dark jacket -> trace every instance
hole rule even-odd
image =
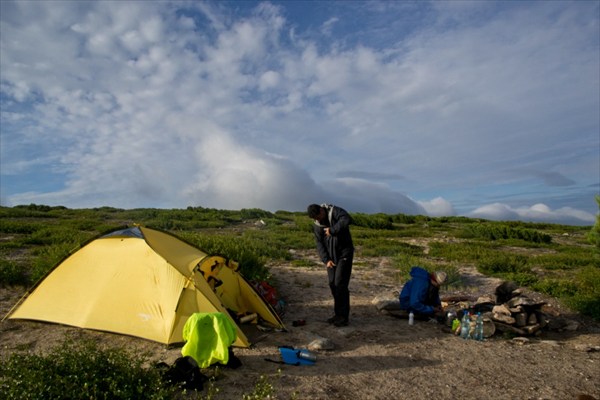
[[[322,262],[326,263],[330,260],[337,264],[340,259],[351,256],[354,251],[353,243],[349,227],[352,221],[350,215],[343,209],[339,207],[331,205],[324,204],[322,205],[327,211],[328,219],[322,224],[315,220],[313,227],[317,250]],[[330,236],[326,236],[323,228],[330,227]]]
[[[404,310],[412,311],[419,314],[431,315],[435,312],[433,307],[441,305],[438,288],[431,284],[429,272],[420,267],[412,267],[410,274],[411,278],[404,286],[399,296],[400,302],[400,308]]]

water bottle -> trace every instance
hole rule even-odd
[[[469,335],[470,329],[470,317],[469,312],[468,310],[464,310],[463,319],[462,317],[461,326],[461,332],[460,334],[461,338],[465,339],[469,339],[470,333]]]
[[[480,341],[483,340],[483,318],[480,312],[478,312],[477,315],[474,336],[475,334],[475,339]]]
[[[411,311],[409,314],[408,324],[410,325],[414,325],[414,313]]]
[[[308,350],[303,349],[297,352],[298,359],[299,358],[313,362],[316,362],[317,358],[316,354]]]

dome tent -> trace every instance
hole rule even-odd
[[[248,347],[251,343],[227,310],[240,315],[255,313],[272,326],[284,329],[281,319],[237,270],[237,264],[220,256],[210,256],[193,246],[170,234],[144,227],[134,227],[116,231],[93,240],[72,254],[54,268],[13,311],[8,318],[35,320],[56,323],[89,329],[125,334],[167,344],[183,342],[182,333],[185,322],[192,314],[200,312],[220,312],[230,318],[237,328],[237,337],[233,345],[239,347]]]

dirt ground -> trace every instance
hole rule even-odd
[[[498,335],[481,342],[463,340],[451,334],[441,324],[417,321],[413,327],[407,321],[379,311],[372,301],[377,298],[395,298],[402,285],[390,264],[385,258],[355,260],[351,286],[351,319],[348,327],[337,328],[324,322],[332,314],[332,302],[324,271],[313,252],[296,252],[295,258],[314,261],[315,267],[298,267],[291,264],[275,264],[269,266],[287,306],[284,320],[288,332],[248,332],[255,345],[250,348],[233,350],[243,363],[239,369],[220,369],[216,385],[220,390],[216,399],[239,399],[252,392],[261,376],[265,376],[274,387],[276,399],[586,399],[600,399],[600,326],[575,316],[568,316],[580,322],[577,331],[549,332],[527,340],[511,339]],[[64,340],[65,334],[90,336],[108,345],[148,351],[152,362],[163,361],[171,364],[180,354],[180,347],[167,348],[162,345],[135,338],[35,322],[7,320],[0,324],[0,351],[2,356],[18,350],[43,351]],[[334,348],[317,352],[317,362],[311,366],[291,366],[267,362],[265,358],[280,360],[278,347],[283,345],[304,348],[317,339],[328,339]],[[463,294],[492,296],[499,281],[479,275],[473,269],[465,268],[462,272],[467,285],[459,291],[448,292],[442,289],[441,296]],[[4,315],[22,294],[16,289],[0,288],[0,314]],[[552,299],[547,299],[558,314],[567,315],[569,311]],[[307,321],[304,326],[293,327],[292,322],[301,319]]]

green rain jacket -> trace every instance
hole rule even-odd
[[[223,313],[194,313],[189,317],[184,326],[183,331],[183,338],[186,342],[181,351],[183,356],[191,356],[198,364],[200,368],[205,368],[217,362],[227,364],[229,360],[229,348],[236,339],[237,335],[237,330],[235,325]]]

